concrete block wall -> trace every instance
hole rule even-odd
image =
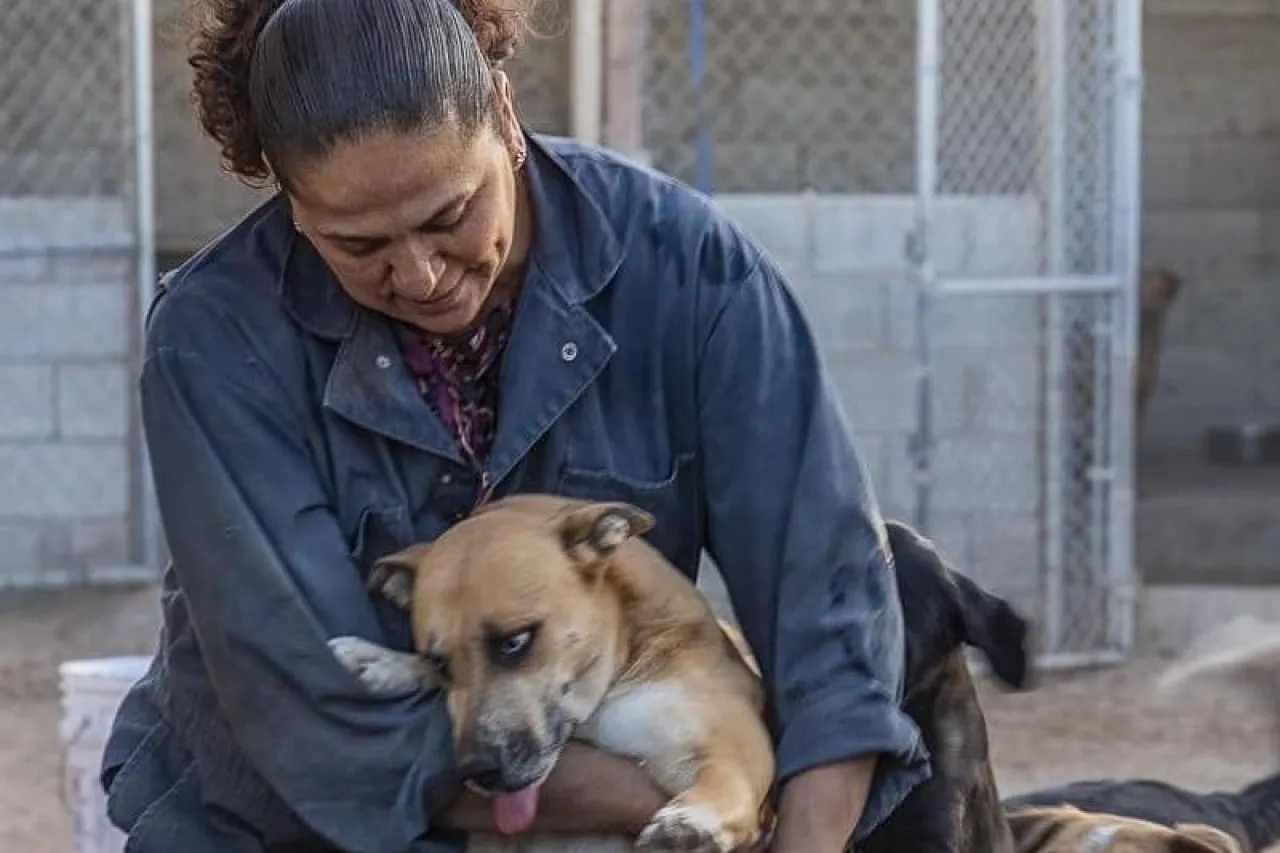
[[[136,512],[134,370],[138,321],[138,303],[132,256],[128,247],[76,253],[62,250],[0,254],[0,473],[0,587],[46,585],[115,574],[135,561]],[[0,223],[39,220],[56,212],[57,204],[0,198]],[[118,203],[68,200],[69,214],[83,214],[89,223],[122,225]],[[102,232],[76,234],[77,215],[66,215],[57,234],[68,242],[102,240]],[[0,227],[0,235],[11,239],[18,230]]]
[[[949,296],[934,305],[929,330],[934,356],[936,401],[932,413],[936,440],[931,533],[954,560],[1035,613],[1039,612],[1039,545],[1043,331],[1035,296]],[[912,467],[906,444],[916,422],[913,296],[903,247],[914,216],[914,200],[906,196],[770,195],[719,195],[717,203],[767,248],[780,263],[812,323],[886,515],[910,519],[914,506]],[[1037,204],[1029,197],[943,197],[936,243],[940,273],[955,275],[1034,274],[1040,250]]]
[[[1146,457],[1169,457],[1197,453],[1201,429],[1216,420],[1280,419],[1280,384],[1274,379],[1280,360],[1280,338],[1273,329],[1280,314],[1280,92],[1275,81],[1280,80],[1280,3],[1267,0],[1147,0],[1145,30],[1144,201],[1143,234],[1144,262],[1170,267],[1184,278],[1184,289],[1168,318],[1159,385],[1140,439],[1139,451]]]

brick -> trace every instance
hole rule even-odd
[[[130,290],[120,285],[102,285],[67,287],[17,285],[0,289],[0,357],[67,357],[120,356],[127,353],[134,325],[130,309],[132,303]]]
[[[59,436],[66,438],[126,438],[129,434],[134,390],[129,371],[123,363],[116,364],[64,365],[57,371],[57,422]]]
[[[0,443],[0,470],[6,473],[0,480],[0,517],[64,519],[103,515],[123,515],[128,512],[131,477],[129,448],[123,443],[90,444],[63,442]]]
[[[0,439],[25,438],[46,438],[52,436],[55,428],[54,415],[54,400],[53,367],[46,365],[12,365],[0,367]]]

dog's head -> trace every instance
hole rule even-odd
[[[1177,824],[1172,828],[1136,819],[1081,811],[1071,806],[1022,808],[1009,814],[1008,821],[1015,840],[1015,849],[1043,853],[1242,853],[1242,847],[1236,839],[1219,829],[1201,824]]]
[[[620,600],[609,588],[610,567],[654,521],[651,516],[628,504],[584,502],[528,495],[510,497],[487,506],[428,544],[416,546],[378,561],[368,583],[411,613],[415,644],[426,678],[445,691],[460,771],[472,786],[494,794],[535,789],[550,771],[575,727],[593,713],[613,680],[620,659]]]
[[[994,673],[1005,685],[1019,689],[1029,686],[1030,674],[1029,624],[1007,601],[988,592],[961,573],[951,568],[933,543],[907,525],[897,521],[887,521],[886,526],[895,566],[906,627],[906,665],[908,686],[921,683],[931,671],[958,649],[968,645],[978,649],[989,663]]]

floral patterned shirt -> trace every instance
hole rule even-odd
[[[510,335],[516,299],[510,299],[496,307],[465,338],[448,340],[429,335],[405,325],[399,326],[399,336],[404,360],[425,399],[458,443],[465,459],[478,471],[482,468],[491,447],[496,430],[498,389],[501,359]]]

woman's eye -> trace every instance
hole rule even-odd
[[[443,231],[455,228],[462,222],[468,212],[470,201],[461,204],[450,210],[444,212],[425,225],[424,230],[429,231]]]

